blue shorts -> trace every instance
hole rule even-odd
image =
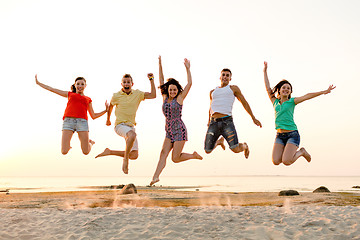
[[[284,145],[284,146],[289,143],[296,145],[298,147],[299,147],[300,141],[300,136],[298,130],[294,130],[294,131],[282,133],[277,133],[275,141],[275,143],[278,143]]]
[[[225,138],[229,145],[230,149],[234,149],[235,148],[239,145],[236,130],[233,122],[233,118],[230,116],[227,117],[215,119],[211,119],[206,135],[205,141],[204,148],[206,152],[210,152],[213,150],[218,139],[221,135]]]
[[[62,130],[70,130],[74,132],[77,131],[77,132],[84,131],[89,131],[88,122],[86,119],[78,118],[72,118],[66,117],[63,122],[63,126]]]

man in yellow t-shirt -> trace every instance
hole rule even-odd
[[[123,164],[122,169],[125,174],[128,174],[128,163],[129,159],[137,159],[138,155],[138,144],[136,136],[135,127],[136,124],[135,119],[136,113],[139,106],[140,102],[146,99],[152,99],[156,97],[156,91],[154,83],[154,78],[152,73],[147,74],[151,84],[151,93],[143,92],[137,89],[133,90],[132,87],[134,83],[130,74],[125,74],[122,79],[121,86],[122,84],[122,89],[118,92],[113,94],[110,105],[107,115],[107,120],[106,125],[109,126],[111,125],[110,117],[114,106],[116,106],[115,111],[116,120],[115,123],[115,132],[120,136],[125,138],[126,142],[126,146],[125,151],[111,150],[107,147],[104,152],[96,156],[96,158],[104,156],[113,155],[123,157]]]

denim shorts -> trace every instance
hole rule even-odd
[[[78,118],[72,118],[66,117],[63,122],[63,130],[70,130],[74,132],[77,131],[77,132],[84,131],[89,131],[88,121],[86,119]]]
[[[300,144],[300,136],[298,130],[294,130],[294,131],[282,133],[277,133],[275,141],[275,143],[278,143],[284,145],[284,146],[289,143],[296,145],[298,148]]]
[[[239,145],[236,130],[233,122],[233,118],[230,116],[228,117],[220,118],[215,120],[211,119],[206,135],[204,146],[205,151],[210,152],[214,149],[216,143],[219,137],[222,136],[225,138],[229,145],[230,149],[234,149],[235,148]]]

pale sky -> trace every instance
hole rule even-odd
[[[183,107],[183,121],[187,127],[189,140],[185,145],[184,152],[197,151],[205,158],[201,161],[193,160],[178,164],[173,163],[170,158],[161,176],[266,175],[360,175],[360,159],[358,155],[360,128],[360,111],[358,105],[357,91],[360,87],[360,14],[360,0],[321,0],[298,1],[286,0],[224,1],[170,0],[118,1],[40,1],[0,0],[0,32],[1,116],[0,176],[124,176],[121,170],[122,159],[114,156],[95,159],[96,155],[106,148],[123,150],[126,142],[114,132],[113,127],[105,126],[106,116],[93,120],[89,117],[90,136],[96,143],[88,156],[82,154],[77,134],[73,135],[71,152],[64,156],[60,152],[62,120],[67,100],[35,85],[34,75],[38,74],[39,81],[62,90],[69,90],[76,77],[83,76],[87,81],[86,95],[92,98],[95,112],[103,111],[105,100],[110,100],[113,93],[121,89],[122,74],[129,73],[133,76],[135,89],[150,91],[150,85],[145,74],[153,72],[158,87],[158,55],[162,56],[165,78],[174,77],[185,87],[186,75],[183,59],[188,58],[191,62],[193,85]],[[302,158],[290,167],[272,165],[271,154],[276,132],[274,126],[274,112],[263,83],[263,60],[269,61],[268,75],[272,87],[284,78],[292,83],[294,97],[325,89],[331,84],[338,86],[333,92],[297,105],[295,109],[295,120],[301,136],[301,146],[306,148],[314,160],[309,164]],[[231,84],[238,85],[251,107],[254,114],[264,125],[261,129],[255,125],[240,103],[236,102],[233,109],[234,121],[240,142],[247,142],[250,148],[250,158],[245,160],[243,153],[238,154],[218,148],[207,156],[203,149],[209,106],[209,91],[220,84],[220,70],[225,67],[232,69],[233,77]],[[165,118],[161,112],[162,99],[158,90],[156,99],[142,101],[136,118],[140,157],[130,163],[128,176],[152,176],[157,164],[165,134]]]

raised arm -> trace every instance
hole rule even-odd
[[[185,58],[184,60],[184,64],[187,72],[187,85],[186,85],[181,93],[178,98],[178,102],[181,104],[186,97],[192,85],[192,78],[190,68],[190,62],[189,60]]]
[[[295,98],[294,101],[295,104],[298,104],[302,102],[319,96],[325,94],[323,95],[330,93],[334,88],[335,90],[336,86],[330,85],[327,90],[316,92],[310,93],[303,95],[305,96],[297,97]]]
[[[251,117],[255,125],[262,127],[262,125],[260,121],[256,119],[250,107],[250,106],[241,92],[238,86],[234,85],[232,85],[230,86],[233,91],[235,96],[242,104],[245,109]]]
[[[264,81],[266,90],[271,101],[273,103],[275,100],[276,99],[273,93],[272,94],[272,89],[271,89],[267,73],[267,63],[268,62],[264,61],[264,70],[263,68],[264,74]]]
[[[109,108],[109,104],[106,100],[105,105],[106,109],[104,111],[97,113],[94,112],[92,105],[92,103],[89,103],[88,110],[90,115],[92,119],[95,119],[102,116],[103,115],[108,112]]]
[[[164,77],[163,73],[162,66],[161,56],[159,56],[159,78],[160,86],[164,84]]]
[[[53,88],[49,86],[39,82],[37,78],[37,74],[36,73],[35,78],[36,84],[45,89],[52,92],[57,94],[63,97],[68,97],[68,93],[67,91],[63,91],[55,88]]]
[[[145,92],[144,97],[146,99],[152,99],[156,98],[156,91],[154,83],[154,77],[152,73],[148,73],[148,76],[147,74],[149,81],[150,79],[151,88],[151,92],[149,93],[150,92]]]

